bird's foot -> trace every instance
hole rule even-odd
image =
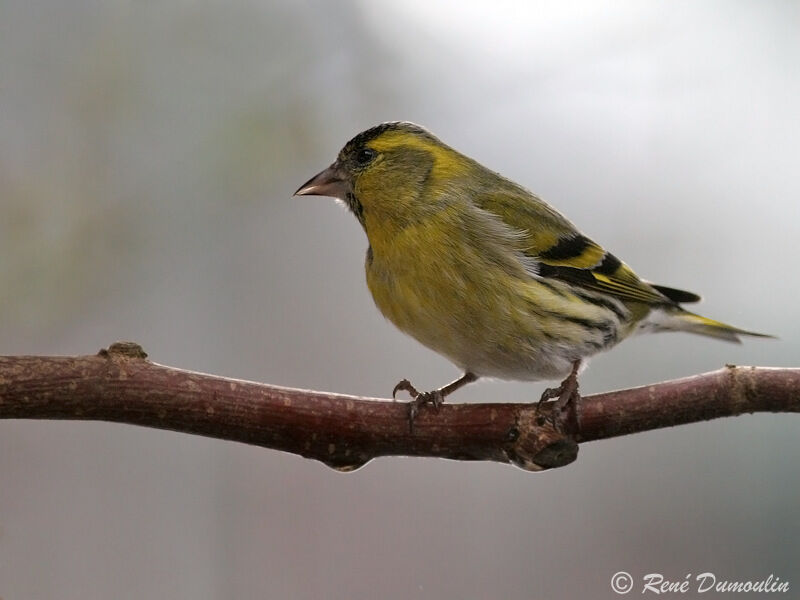
[[[537,405],[536,412],[538,414],[543,403],[549,400],[555,399],[553,410],[551,411],[550,418],[553,425],[558,428],[562,426],[567,412],[569,408],[573,408],[576,415],[580,400],[579,386],[577,378],[577,373],[580,366],[580,361],[575,361],[571,372],[562,382],[557,388],[547,388],[543,393]]]
[[[407,391],[412,398],[408,405],[408,414],[409,432],[413,434],[413,424],[416,417],[419,413],[420,408],[426,404],[432,404],[434,408],[438,411],[441,405],[444,401],[444,392],[440,389],[427,392],[419,392],[411,383],[408,379],[402,379],[394,388],[392,393],[393,399],[396,399],[396,395],[398,391]]]

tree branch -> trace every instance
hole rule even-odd
[[[557,428],[550,421],[552,404],[546,404],[538,415],[535,404],[445,404],[438,412],[425,406],[409,432],[406,403],[287,388],[213,376],[159,365],[146,359],[144,351],[136,344],[121,341],[95,355],[71,357],[21,356],[0,357],[0,419],[64,419],[120,422],[237,441],[277,449],[315,459],[341,471],[354,470],[375,457],[395,455],[439,457],[460,460],[487,460],[509,463],[531,471],[563,466],[576,459],[579,443],[749,412],[800,412],[800,369],[727,366],[720,370],[683,379],[585,397]]]

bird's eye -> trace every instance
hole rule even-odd
[[[356,163],[360,166],[365,166],[373,160],[377,153],[370,148],[364,147],[357,152],[355,159]]]

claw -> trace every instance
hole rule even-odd
[[[537,404],[536,409],[537,415],[542,405],[546,402],[554,398],[559,398],[562,393],[563,384],[556,388],[548,388],[544,390]]]
[[[397,383],[392,392],[393,400],[396,400],[396,395],[398,391],[408,391],[412,398],[417,398],[420,394],[417,390],[411,383],[408,379],[404,379]]]
[[[407,391],[412,398],[412,399],[408,404],[408,413],[409,433],[413,433],[413,424],[416,417],[419,413],[419,407],[426,402],[427,393],[420,393],[408,379],[403,379],[395,385],[392,394],[393,400],[396,401],[396,395],[398,391]]]
[[[408,409],[408,413],[409,433],[413,433],[413,424],[415,419],[419,412],[419,406],[415,400],[408,403],[409,407]]]

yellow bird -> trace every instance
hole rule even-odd
[[[464,376],[438,389],[420,393],[405,379],[393,391],[406,390],[414,397],[409,409],[410,424],[424,403],[437,405],[451,392],[481,377],[534,381],[566,378],[559,388],[546,391],[542,399],[560,396],[561,409],[577,392],[577,373],[588,357],[609,349],[632,334],[665,331],[687,331],[738,343],[740,335],[771,337],[741,329],[686,311],[679,304],[700,301],[697,294],[645,282],[612,254],[579,232],[571,222],[533,193],[443,143],[423,127],[407,122],[386,122],[362,132],[346,143],[333,164],[302,185],[295,194],[336,197],[352,211],[367,234],[366,281],[379,311],[397,327],[462,368]]]

